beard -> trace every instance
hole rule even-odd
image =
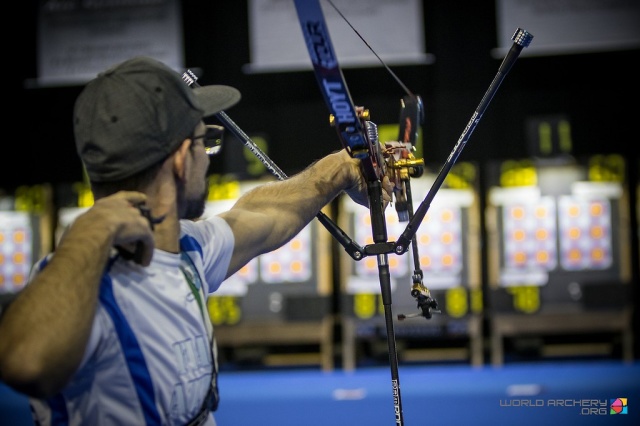
[[[206,201],[208,200],[209,190],[209,186],[206,177],[202,177],[202,182],[201,186],[203,189],[198,193],[196,189],[194,189],[201,185],[190,184],[192,185],[187,184],[184,180],[176,179],[176,193],[179,217],[180,219],[195,220],[201,218],[205,211]]]
[[[195,220],[201,217],[205,210],[205,205],[208,198],[208,185],[205,186],[206,189],[198,196],[193,198],[189,198],[185,200],[185,209],[183,217],[185,219],[191,220]]]

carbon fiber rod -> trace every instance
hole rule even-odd
[[[397,240],[395,246],[395,250],[396,254],[403,254],[408,250],[409,244],[416,233],[430,206],[432,201],[472,134],[505,77],[519,56],[523,48],[528,46],[533,38],[531,34],[521,28],[517,28],[512,38],[514,42],[508,53],[502,62],[497,73],[492,82],[462,133],[445,163],[441,169],[425,198],[416,211],[414,215],[409,222],[405,230]]]

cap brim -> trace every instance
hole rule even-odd
[[[198,102],[198,104],[203,111],[203,117],[207,117],[218,113],[223,110],[229,108],[239,102],[241,95],[239,91],[233,87],[221,85],[211,85],[207,86],[195,87],[193,90]]]

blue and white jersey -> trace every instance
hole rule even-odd
[[[30,399],[36,425],[184,425],[197,415],[208,392],[212,377],[211,325],[204,300],[205,321],[199,305],[183,271],[185,262],[181,255],[155,250],[151,264],[146,268],[116,256],[107,267],[100,286],[99,303],[89,340],[80,366],[62,392],[47,400]],[[227,223],[219,217],[212,217],[203,222],[181,221],[181,248],[191,259],[190,263],[205,280],[196,280],[196,287],[202,282],[204,294],[210,293],[219,287],[226,275],[234,244],[233,234]],[[44,259],[35,267],[35,273],[45,267],[48,259]],[[210,415],[205,425],[215,425],[214,417]]]

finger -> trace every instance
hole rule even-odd
[[[384,176],[382,182],[385,193],[392,194],[394,190],[394,185],[390,180],[388,176]]]
[[[127,260],[131,260],[143,266],[148,266],[151,262],[154,246],[153,240],[145,241],[139,239],[138,241],[116,246],[120,254]]]
[[[130,202],[131,204],[135,206],[143,204],[147,201],[147,196],[143,193],[135,191],[121,191],[117,193],[116,192],[115,197],[119,198],[123,198]]]

